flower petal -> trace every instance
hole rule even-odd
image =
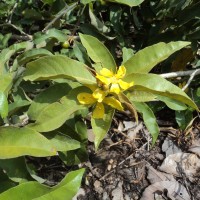
[[[102,118],[103,118],[105,111],[103,104],[104,103],[97,103],[94,110],[93,109],[92,117],[97,119]]]
[[[120,86],[123,90],[126,90],[134,85],[134,82],[128,83],[124,81],[120,80],[118,82]]]
[[[94,99],[95,97],[96,101],[101,102],[102,102],[105,97],[107,94],[106,92],[98,88],[98,89],[95,90],[92,95]]]
[[[113,72],[107,69],[107,68],[103,68],[100,70],[100,74],[106,77],[110,77],[114,76]]]
[[[121,101],[119,101],[113,97],[107,97],[103,100],[103,104],[104,103],[118,110],[122,110],[121,111],[123,110],[122,104],[119,102]]]
[[[96,76],[97,79],[103,83],[103,84],[108,85],[110,84],[110,78],[107,78],[98,74]]]
[[[126,69],[125,66],[120,66],[118,70],[116,76],[115,74],[116,78],[118,78],[119,79],[124,77],[126,73]]]
[[[83,92],[84,93],[79,93],[77,96],[78,102],[79,100],[79,103],[86,105],[93,104],[97,101],[93,96],[92,94]]]
[[[110,90],[110,92],[118,94],[120,93],[120,88],[118,84],[112,84]]]

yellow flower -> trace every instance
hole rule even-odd
[[[104,104],[106,104],[114,108],[119,110],[123,110],[123,108],[120,102],[113,97],[106,97],[106,96],[108,93],[107,92],[100,89],[100,88],[96,88],[98,89],[94,90],[92,94],[90,93],[83,92],[83,93],[78,94],[77,98],[80,103],[84,105],[95,105],[95,107],[92,114],[93,118],[103,118],[105,111]]]
[[[102,68],[100,71],[100,74],[97,73],[96,78],[105,85],[109,87],[110,92],[118,94],[123,90],[123,91],[126,90],[132,86],[133,86],[134,82],[128,83],[122,80],[121,79],[125,76],[126,72],[126,68],[124,66],[120,66],[116,74],[115,74],[111,71],[106,68]]]

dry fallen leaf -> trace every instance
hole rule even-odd
[[[124,130],[122,131],[126,131],[133,128],[137,126],[137,123],[132,121],[123,121],[124,126]]]
[[[171,200],[190,200],[190,197],[186,190],[184,186],[183,186],[179,183],[176,181],[161,181],[153,184],[146,188],[140,200],[155,200],[155,197],[159,195],[160,197],[163,192],[163,196],[166,196],[166,194],[168,198],[171,198]]]
[[[119,182],[117,188],[115,188],[112,192],[112,200],[124,200],[123,195],[123,188],[122,187],[123,183],[121,182]]]
[[[162,146],[162,151],[166,153],[166,157],[172,154],[173,154],[177,153],[182,152],[181,149],[178,148],[173,142],[174,141],[172,141],[168,138],[166,138]]]
[[[161,166],[160,168],[159,166],[159,170],[164,171],[164,172],[178,176],[182,176],[183,173],[186,176],[191,180],[193,180],[193,178],[200,167],[200,160],[197,156],[197,155],[190,153],[177,153],[175,154],[169,155],[163,162]]]
[[[175,181],[174,177],[170,174],[165,174],[167,173],[160,172],[156,170],[151,166],[148,166],[148,175],[147,177],[151,184],[153,184],[157,182],[164,181]]]
[[[199,157],[200,155],[200,139],[196,140],[195,139],[192,143],[191,148],[190,146],[189,151],[194,153],[198,155]]]

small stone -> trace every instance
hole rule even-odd
[[[99,188],[101,186],[101,182],[97,180],[94,182],[94,187],[97,188]]]
[[[109,162],[111,164],[115,161],[112,159],[110,159]]]
[[[108,171],[110,171],[112,167],[113,166],[109,164],[107,168]]]
[[[162,161],[164,158],[163,154],[157,153],[155,156],[156,158]]]

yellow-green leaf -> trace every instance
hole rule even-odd
[[[86,84],[95,84],[96,82],[95,78],[94,77],[88,70],[84,64],[80,62],[61,55],[56,55],[58,56],[46,56],[36,60],[27,64],[27,68],[24,75],[24,80],[28,80],[32,81],[37,80],[44,80],[64,78],[74,80],[76,80],[81,83]]]
[[[156,65],[170,56],[170,55],[184,47],[189,45],[190,43],[191,42],[177,41],[179,42],[175,42],[165,43],[161,42],[157,44],[147,47],[141,50],[134,55],[127,61],[124,64],[127,70],[127,76],[131,74],[132,73],[147,73]]]
[[[144,122],[147,128],[151,134],[152,136],[152,144],[155,144],[156,141],[159,133],[159,129],[155,116],[153,112],[148,105],[142,102],[132,102],[138,112],[142,114]]]
[[[114,109],[110,108],[106,108],[106,113],[104,114],[104,118],[100,119],[96,119],[92,118],[91,121],[93,131],[95,135],[95,139],[94,143],[95,145],[95,149],[97,150],[101,141],[102,141],[109,130],[109,129],[111,125],[112,120],[114,113]]]
[[[113,57],[109,51],[104,44],[99,41],[98,39],[92,36],[88,35],[79,34],[80,36],[81,41],[83,45],[86,49],[88,54],[92,60],[96,63],[100,63],[104,69],[105,68],[106,68],[113,71],[114,73],[116,70],[116,64]]]
[[[43,136],[39,133],[35,131],[25,127],[24,128],[8,127],[0,127],[0,159],[4,159],[17,157],[25,155],[28,155],[38,157],[51,156],[56,155],[56,151],[54,147],[50,142],[50,141]]]
[[[140,5],[144,0],[106,0],[108,1],[118,3],[127,5],[131,7]]]
[[[8,113],[8,103],[6,95],[1,91],[0,92],[0,116],[3,118],[7,117]]]
[[[82,105],[75,105],[74,102],[71,104],[69,102],[69,105],[65,105],[58,102],[55,102],[45,107],[37,118],[35,123],[33,124],[28,125],[28,127],[35,130],[39,132],[46,132],[54,130],[60,127],[66,120],[70,118],[71,114],[72,114],[77,111],[84,108]]]
[[[159,94],[170,98],[175,99],[192,107],[198,110],[198,108],[195,103],[191,100],[189,96],[178,87],[160,76],[155,74],[135,74],[137,73],[129,75],[125,79],[125,81],[129,82],[134,81],[134,87],[131,88],[134,90],[134,88],[137,90],[150,92],[154,94]]]
[[[23,183],[4,192],[0,194],[0,200],[11,200],[9,199],[16,200],[21,200],[19,199],[26,200],[70,200],[74,197],[78,190],[80,186],[82,178],[84,172],[84,168],[79,170],[73,171],[68,173],[64,179],[56,186],[52,187],[52,188],[41,184],[37,182],[29,182]]]

